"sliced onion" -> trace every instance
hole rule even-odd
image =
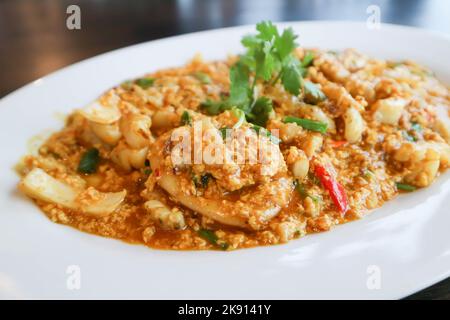
[[[81,209],[83,212],[98,216],[104,216],[109,214],[115,211],[123,201],[126,195],[126,190],[121,190],[123,191],[112,193],[100,193],[100,199],[87,205],[84,205]]]
[[[103,216],[111,213],[116,210],[123,201],[126,195],[126,189],[120,192],[110,193],[105,193],[96,191],[96,197],[89,202],[85,201],[82,205],[77,199],[83,191],[78,190],[52,177],[43,170],[39,168],[34,168],[21,180],[21,189],[29,196],[33,198],[52,203],[61,205],[61,206],[97,216]]]

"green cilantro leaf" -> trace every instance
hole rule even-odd
[[[276,48],[281,61],[282,61],[291,54],[291,52],[295,49],[297,45],[295,41],[297,37],[294,33],[292,29],[293,28],[289,28],[284,30],[281,36],[276,38],[275,41],[275,48]]]
[[[257,31],[259,31],[258,38],[259,38],[265,41],[271,41],[275,38],[278,37],[278,31],[276,26],[270,21],[263,21],[259,23],[256,26]]]
[[[312,63],[314,59],[314,54],[312,52],[308,51],[305,55],[301,63],[301,65],[304,69],[305,68],[309,67]]]
[[[305,96],[304,97],[305,102],[312,104],[316,104],[326,99],[326,97],[324,93],[313,83],[309,81],[304,81],[303,85],[304,91]]]
[[[241,44],[249,50],[251,50],[257,47],[263,41],[254,35],[245,35],[241,40]]]
[[[192,75],[203,84],[210,84],[211,82],[211,78],[206,74],[202,72],[197,72]]]
[[[267,81],[271,78],[273,73],[279,65],[277,61],[272,50],[274,45],[270,42],[263,42],[260,48],[256,49],[254,54],[255,68],[255,75],[257,78],[261,78],[265,81]]]
[[[238,119],[238,121],[234,124],[233,129],[239,128],[244,122],[245,122],[246,118],[244,111],[236,107],[233,107],[231,110],[233,113]]]
[[[225,103],[222,101],[216,101],[208,100],[200,104],[200,108],[210,115],[216,115],[224,111],[225,109]]]
[[[269,98],[265,97],[259,97],[255,102],[251,111],[247,116],[247,120],[252,123],[259,126],[264,127],[265,127],[270,114],[273,110],[272,102]]]
[[[181,116],[181,125],[189,125],[189,127],[192,123],[192,119],[188,111],[184,111]]]
[[[198,235],[206,240],[213,245],[223,250],[227,250],[229,246],[229,244],[227,242],[221,241],[215,233],[214,231],[202,228],[197,231]]]
[[[249,72],[248,68],[241,63],[237,63],[237,64],[230,68],[230,95],[227,102],[228,107],[236,106],[242,109],[246,109],[250,101]]]
[[[306,53],[300,65],[300,70],[302,77],[306,77],[307,73],[307,68],[312,65],[312,64],[314,57],[313,53],[309,51],[309,52]]]
[[[100,159],[99,150],[95,148],[91,148],[83,154],[80,160],[78,167],[78,172],[87,174],[91,174],[96,172]]]
[[[220,113],[233,107],[237,107],[247,113],[252,97],[251,90],[249,84],[249,72],[248,67],[241,63],[237,63],[237,64],[230,68],[230,93],[228,98],[224,100],[220,101],[214,101],[208,100],[204,102],[199,106],[210,115],[216,115]]]
[[[289,92],[294,95],[298,95],[300,91],[301,83],[301,75],[300,64],[298,60],[291,55],[283,66],[281,80],[285,89]]]
[[[139,86],[144,89],[146,89],[150,87],[154,84],[155,79],[147,77],[148,78],[141,78],[136,80],[135,83]]]
[[[280,80],[285,90],[294,95],[299,95],[301,89],[305,90],[305,98],[316,103],[326,98],[314,84],[307,82],[303,83],[303,78],[306,74],[306,68],[311,65],[314,58],[312,52],[307,52],[301,63],[293,54],[297,45],[296,41],[297,37],[291,28],[286,29],[280,34],[275,25],[269,21],[264,21],[257,24],[256,28],[258,32],[256,35],[248,35],[242,38],[241,43],[247,49],[245,54],[241,56],[237,64],[230,68],[230,92],[228,98],[217,102],[208,100],[200,106],[210,115],[216,115],[226,110],[236,107],[245,113],[247,121],[264,127],[273,108],[270,99],[259,97],[255,102],[254,91],[258,79],[273,85]],[[250,83],[250,72],[254,72],[254,77]]]

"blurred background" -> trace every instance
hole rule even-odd
[[[371,14],[366,11],[370,5],[380,6],[381,22],[416,26],[450,34],[450,0],[252,0],[0,0],[0,98],[25,84],[72,63],[115,49],[142,42],[174,35],[209,29],[256,23],[262,20],[283,21],[306,20],[353,20],[365,22]],[[450,299],[450,278],[411,297],[416,298]],[[71,15],[66,12],[70,4],[79,6],[81,13],[81,30],[69,30],[66,25],[66,19]]]
[[[416,26],[450,33],[450,0],[273,0],[32,0],[0,0],[0,97],[1,97],[29,82],[67,65],[107,51],[137,43],[174,35],[208,29],[247,24],[253,24],[261,20],[283,21],[304,20],[349,20],[366,21],[369,15],[366,11],[369,5],[378,5],[381,10],[381,22]],[[81,13],[81,30],[70,30],[66,28],[67,7],[74,4],[79,5]]]

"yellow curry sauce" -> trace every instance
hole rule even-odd
[[[283,243],[310,233],[326,231],[335,225],[356,219],[394,197],[402,190],[410,191],[430,185],[447,168],[450,154],[448,124],[441,114],[447,117],[450,103],[448,88],[439,82],[430,71],[412,62],[392,62],[368,57],[352,49],[336,52],[296,48],[292,54],[302,62],[308,52],[314,56],[303,81],[312,82],[324,97],[312,100],[304,89],[297,95],[290,94],[280,82],[256,81],[255,90],[259,97],[270,99],[273,109],[268,114],[265,128],[277,133],[279,142],[266,141],[275,149],[269,156],[279,159],[263,164],[174,164],[170,138],[175,132],[191,133],[196,123],[218,132],[216,137],[222,144],[220,129],[233,127],[240,120],[235,108],[222,110],[214,115],[207,114],[202,104],[206,101],[219,101],[230,94],[230,69],[239,58],[231,56],[227,61],[205,62],[198,56],[185,66],[158,71],[138,80],[124,83],[108,91],[99,99],[96,107],[107,111],[77,110],[68,119],[64,128],[50,137],[40,148],[38,156],[26,156],[20,170],[23,177],[20,188],[33,199],[52,221],[72,226],[83,231],[161,249],[233,249]],[[36,169],[42,169],[36,177],[46,174],[71,195],[55,202],[27,182],[26,177]],[[98,162],[94,172],[80,172],[80,160],[92,149],[98,150]],[[325,125],[326,130],[310,130],[295,122],[286,121],[286,117],[311,120]],[[250,116],[239,125],[239,130],[253,129]],[[329,173],[328,182],[320,175],[321,169]],[[339,199],[340,186],[347,199]],[[98,208],[109,204],[110,213]],[[252,145],[246,147],[246,152],[253,152]]]

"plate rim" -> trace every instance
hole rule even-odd
[[[47,74],[22,86],[7,94],[0,99],[0,106],[5,103],[5,108],[8,101],[34,85],[37,81],[49,79],[55,76],[55,74],[61,73],[71,69],[80,67],[84,63],[98,59],[101,59],[108,55],[116,54],[120,52],[146,45],[150,43],[155,44],[161,43],[167,41],[175,41],[180,38],[184,38],[201,35],[215,31],[222,31],[243,29],[252,27],[255,24],[248,24],[244,25],[213,29],[199,31],[161,38],[134,44],[132,45],[119,48],[106,52],[78,61],[54,71]],[[407,31],[418,32],[428,36],[437,37],[450,43],[450,36],[441,32],[417,27],[386,23],[382,23],[380,27],[384,27]],[[343,25],[347,24],[364,25],[365,22],[358,21],[336,20],[309,20],[305,21],[293,21],[273,22],[283,27],[294,24],[298,25],[305,24],[338,24]],[[450,276],[450,270],[440,275],[433,277],[433,280],[425,281],[420,285],[414,287],[419,289],[412,292],[405,289],[402,293],[398,292],[397,298],[402,298],[411,295],[444,279]]]

